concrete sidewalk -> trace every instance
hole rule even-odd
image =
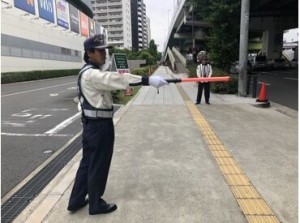
[[[153,87],[143,87],[135,98],[118,112],[114,120],[116,133],[115,149],[104,199],[118,204],[118,210],[110,214],[92,216],[88,214],[88,206],[73,214],[69,213],[66,209],[74,178],[81,156],[81,151],[70,162],[30,205],[18,217],[14,222],[54,222],[73,222],[138,223],[142,222],[157,223],[173,222],[222,223],[238,223],[250,221],[261,214],[251,217],[251,210],[241,210],[242,204],[237,195],[233,193],[232,187],[218,160],[205,132],[209,130],[222,147],[230,159],[234,161],[248,180],[247,185],[255,188],[259,194],[259,199],[266,202],[274,215],[282,222],[298,223],[298,112],[272,103],[270,108],[260,108],[253,106],[255,100],[251,98],[243,98],[232,95],[211,95],[211,105],[201,104],[197,106],[193,105],[197,89],[193,83],[171,84],[160,89],[159,94]],[[174,74],[166,67],[161,67],[154,73],[168,77],[181,77],[186,74]],[[201,123],[207,126],[206,131],[200,128]]]

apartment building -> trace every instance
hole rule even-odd
[[[148,47],[149,38],[148,37],[148,25],[146,14],[146,6],[142,0],[91,0],[92,5],[94,14],[94,20],[100,23],[103,27],[107,29],[108,33],[108,43],[118,48],[124,48],[136,50],[140,50]]]
[[[148,24],[146,14],[146,7],[143,1],[144,0],[131,0],[131,11],[132,19],[131,17],[132,25],[132,48],[137,51],[143,49],[148,48],[148,44],[149,40],[148,35]]]
[[[107,29],[108,35],[108,44],[112,45],[118,48],[123,48],[132,49],[132,40],[131,7],[130,0],[98,0],[94,1],[92,0],[91,2],[94,14],[94,20],[100,23],[103,27]]]

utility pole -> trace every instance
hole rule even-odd
[[[195,46],[195,40],[194,25],[194,5],[192,5],[192,50],[194,50]]]
[[[246,97],[247,95],[246,91],[247,81],[247,71],[248,51],[248,40],[249,20],[249,16],[250,18],[249,12],[250,4],[250,0],[242,0],[241,3],[241,13],[240,34],[240,38],[239,59],[239,70],[238,91],[238,95],[241,96]]]

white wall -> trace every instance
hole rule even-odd
[[[83,43],[86,38],[78,35],[76,33],[69,31],[52,23],[48,25],[48,21],[42,19],[30,14],[26,16],[23,15],[27,13],[14,7],[10,9],[2,9],[1,18],[1,33],[7,35],[14,36],[30,40],[75,50],[80,51],[83,57]],[[75,62],[51,60],[36,59],[32,58],[13,57],[1,56],[1,72],[25,71],[36,70],[59,69],[76,69],[82,67],[83,61],[79,62]]]
[[[82,67],[83,63],[79,63],[63,61],[58,61],[39,59],[35,59],[16,57],[11,57],[1,56],[1,72],[5,73],[6,72],[28,71],[39,70],[53,70],[74,69],[79,69]]]

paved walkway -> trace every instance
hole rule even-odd
[[[14,222],[47,222],[52,223],[63,222],[82,223],[86,222],[123,223],[138,223],[142,222],[153,223],[184,223],[188,222],[205,223],[276,222],[294,223],[298,222],[298,115],[296,111],[271,103],[272,108],[260,108],[253,106],[255,100],[251,98],[243,98],[232,95],[211,95],[211,105],[202,104],[198,106],[194,105],[197,88],[191,83],[171,84],[160,89],[158,94],[156,89],[151,87],[143,87],[135,98],[129,104],[118,111],[115,118],[116,140],[114,154],[104,200],[118,204],[118,211],[109,214],[92,216],[88,214],[88,206],[71,215],[66,209],[75,174],[82,154],[78,153],[62,171],[22,213]],[[168,78],[185,76],[185,74],[174,74],[166,67],[160,67],[155,73]]]

